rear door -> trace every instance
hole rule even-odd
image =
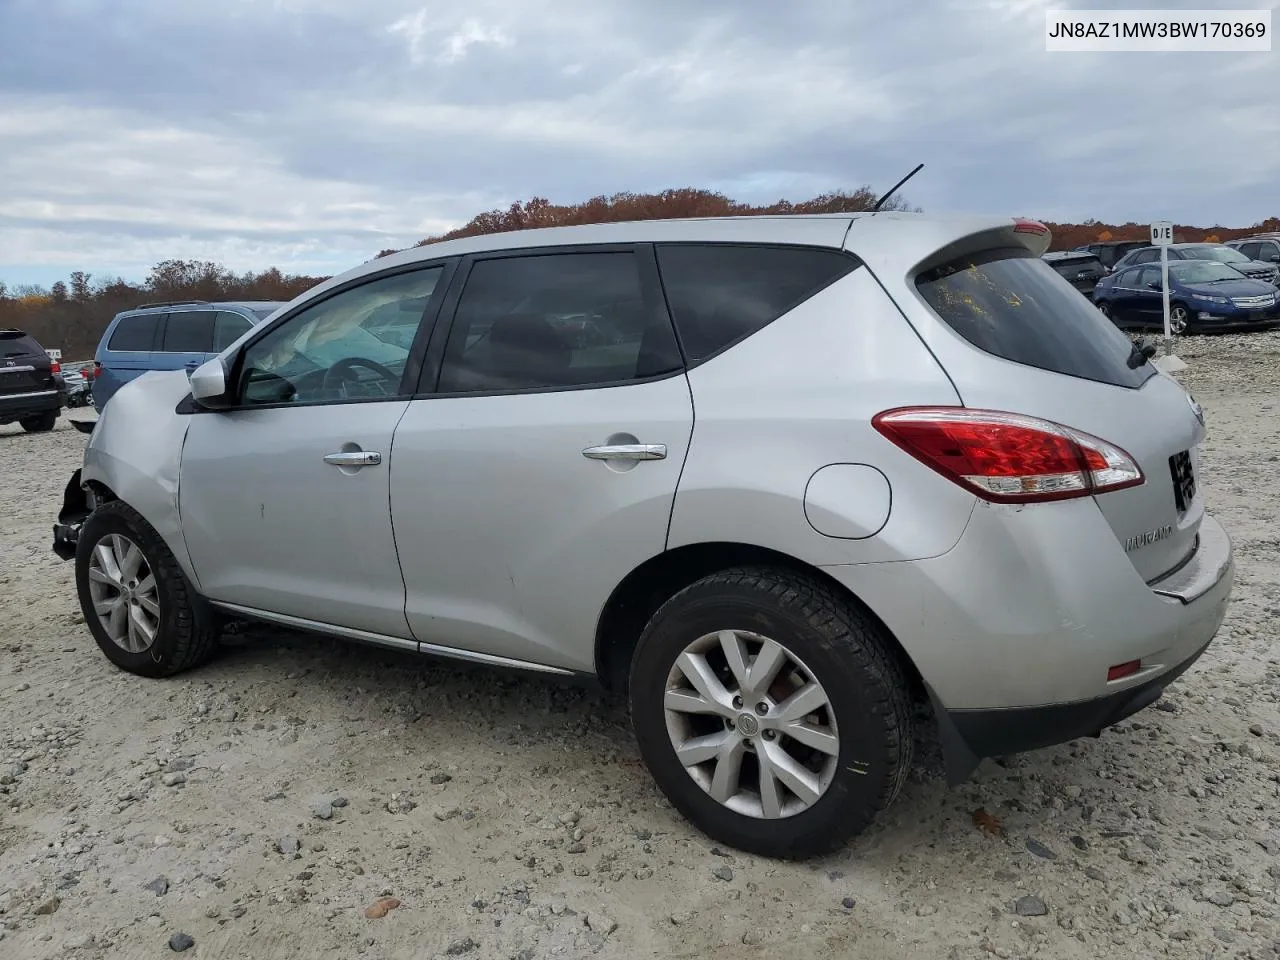
[[[1159,266],[1147,264],[1136,271],[1136,278],[1134,282],[1133,307],[1132,313],[1136,321],[1143,326],[1163,326],[1163,313],[1162,270]]]
[[[153,356],[154,369],[169,370],[186,368],[193,370],[208,359],[213,350],[216,310],[180,310],[170,312],[163,327],[160,346]]]
[[[1136,571],[1148,582],[1176,568],[1194,549],[1204,507],[1196,488],[1197,450],[1205,430],[1188,396],[1179,384],[1133,354],[1132,342],[1075,293],[1061,277],[1023,245],[1026,241],[1010,230],[1006,242],[984,234],[966,239],[977,247],[917,275],[913,285],[934,319],[960,336],[947,338],[939,329],[924,332],[967,406],[1013,411],[1043,418],[1085,431],[1120,447],[1136,460],[1145,475],[1145,483],[1094,498]]]
[[[464,263],[451,326],[441,323],[432,342],[427,370],[438,369],[438,380],[423,386],[430,394],[414,399],[395,433],[390,480],[395,539],[407,590],[406,617],[417,640],[483,655],[584,672],[593,669],[595,626],[611,592],[634,568],[664,550],[675,491],[694,425],[691,395],[649,249],[628,246],[486,256]]]
[[[231,311],[219,311],[215,317],[211,352],[207,356],[208,360],[219,354],[252,328],[253,324],[249,319],[241,314]]]

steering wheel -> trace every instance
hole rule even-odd
[[[377,362],[366,358],[358,357],[349,357],[338,360],[326,370],[322,383],[323,390],[332,390],[341,388],[346,397],[346,383],[353,378],[349,376],[354,368],[362,367],[393,383],[399,381],[400,376],[388,368]]]

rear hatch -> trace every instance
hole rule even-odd
[[[1091,294],[1094,290],[1098,281],[1107,273],[1099,259],[1091,253],[1058,258],[1048,261],[1055,271],[1082,293]]]
[[[21,330],[0,329],[0,397],[17,395],[55,389],[57,385],[52,370],[52,360],[36,340]]]
[[[1084,431],[1124,450],[1145,475],[1143,484],[1097,494],[1094,499],[1138,573],[1149,582],[1177,568],[1193,553],[1204,508],[1197,486],[1197,448],[1205,433],[1198,406],[1175,380],[1161,373],[1134,348],[1134,344],[1040,257],[1050,237],[1040,224],[1006,222],[1007,226],[962,235],[918,249],[913,261],[891,284],[902,309],[952,378],[965,406],[1025,414]]]

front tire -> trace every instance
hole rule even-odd
[[[633,658],[630,680],[630,708],[640,751],[661,790],[684,816],[711,838],[744,851],[770,857],[801,858],[837,849],[862,830],[897,796],[911,764],[911,707],[906,680],[883,629],[865,612],[824,584],[787,570],[761,567],[732,569],[706,577],[678,593],[658,610],[644,631]]]
[[[216,650],[218,633],[214,616],[195,592],[174,557],[157,532],[134,509],[116,500],[100,505],[85,522],[79,536],[76,555],[76,583],[82,611],[97,644],[111,662],[130,673],[155,678],[168,676],[204,663]]]
[[[1175,335],[1183,335],[1187,333],[1190,325],[1190,312],[1186,306],[1180,303],[1173,303],[1170,308],[1170,331]]]
[[[58,411],[49,411],[23,418],[19,422],[24,431],[31,433],[51,431],[55,428]]]

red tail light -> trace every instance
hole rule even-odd
[[[1134,460],[1125,451],[1099,438],[1050,421],[1007,412],[950,407],[909,407],[883,411],[871,421],[880,434],[923,463],[987,501],[1007,503],[1043,502],[1089,496],[1142,484],[1145,476]]]
[[[1023,218],[1014,218],[1014,233],[1027,233],[1041,235],[1051,233],[1046,225],[1034,220]]]
[[[95,380],[101,375],[102,371],[102,364],[98,361],[94,361],[92,375]]]
[[[51,363],[51,374],[61,374],[61,366],[59,361],[53,360]]]

